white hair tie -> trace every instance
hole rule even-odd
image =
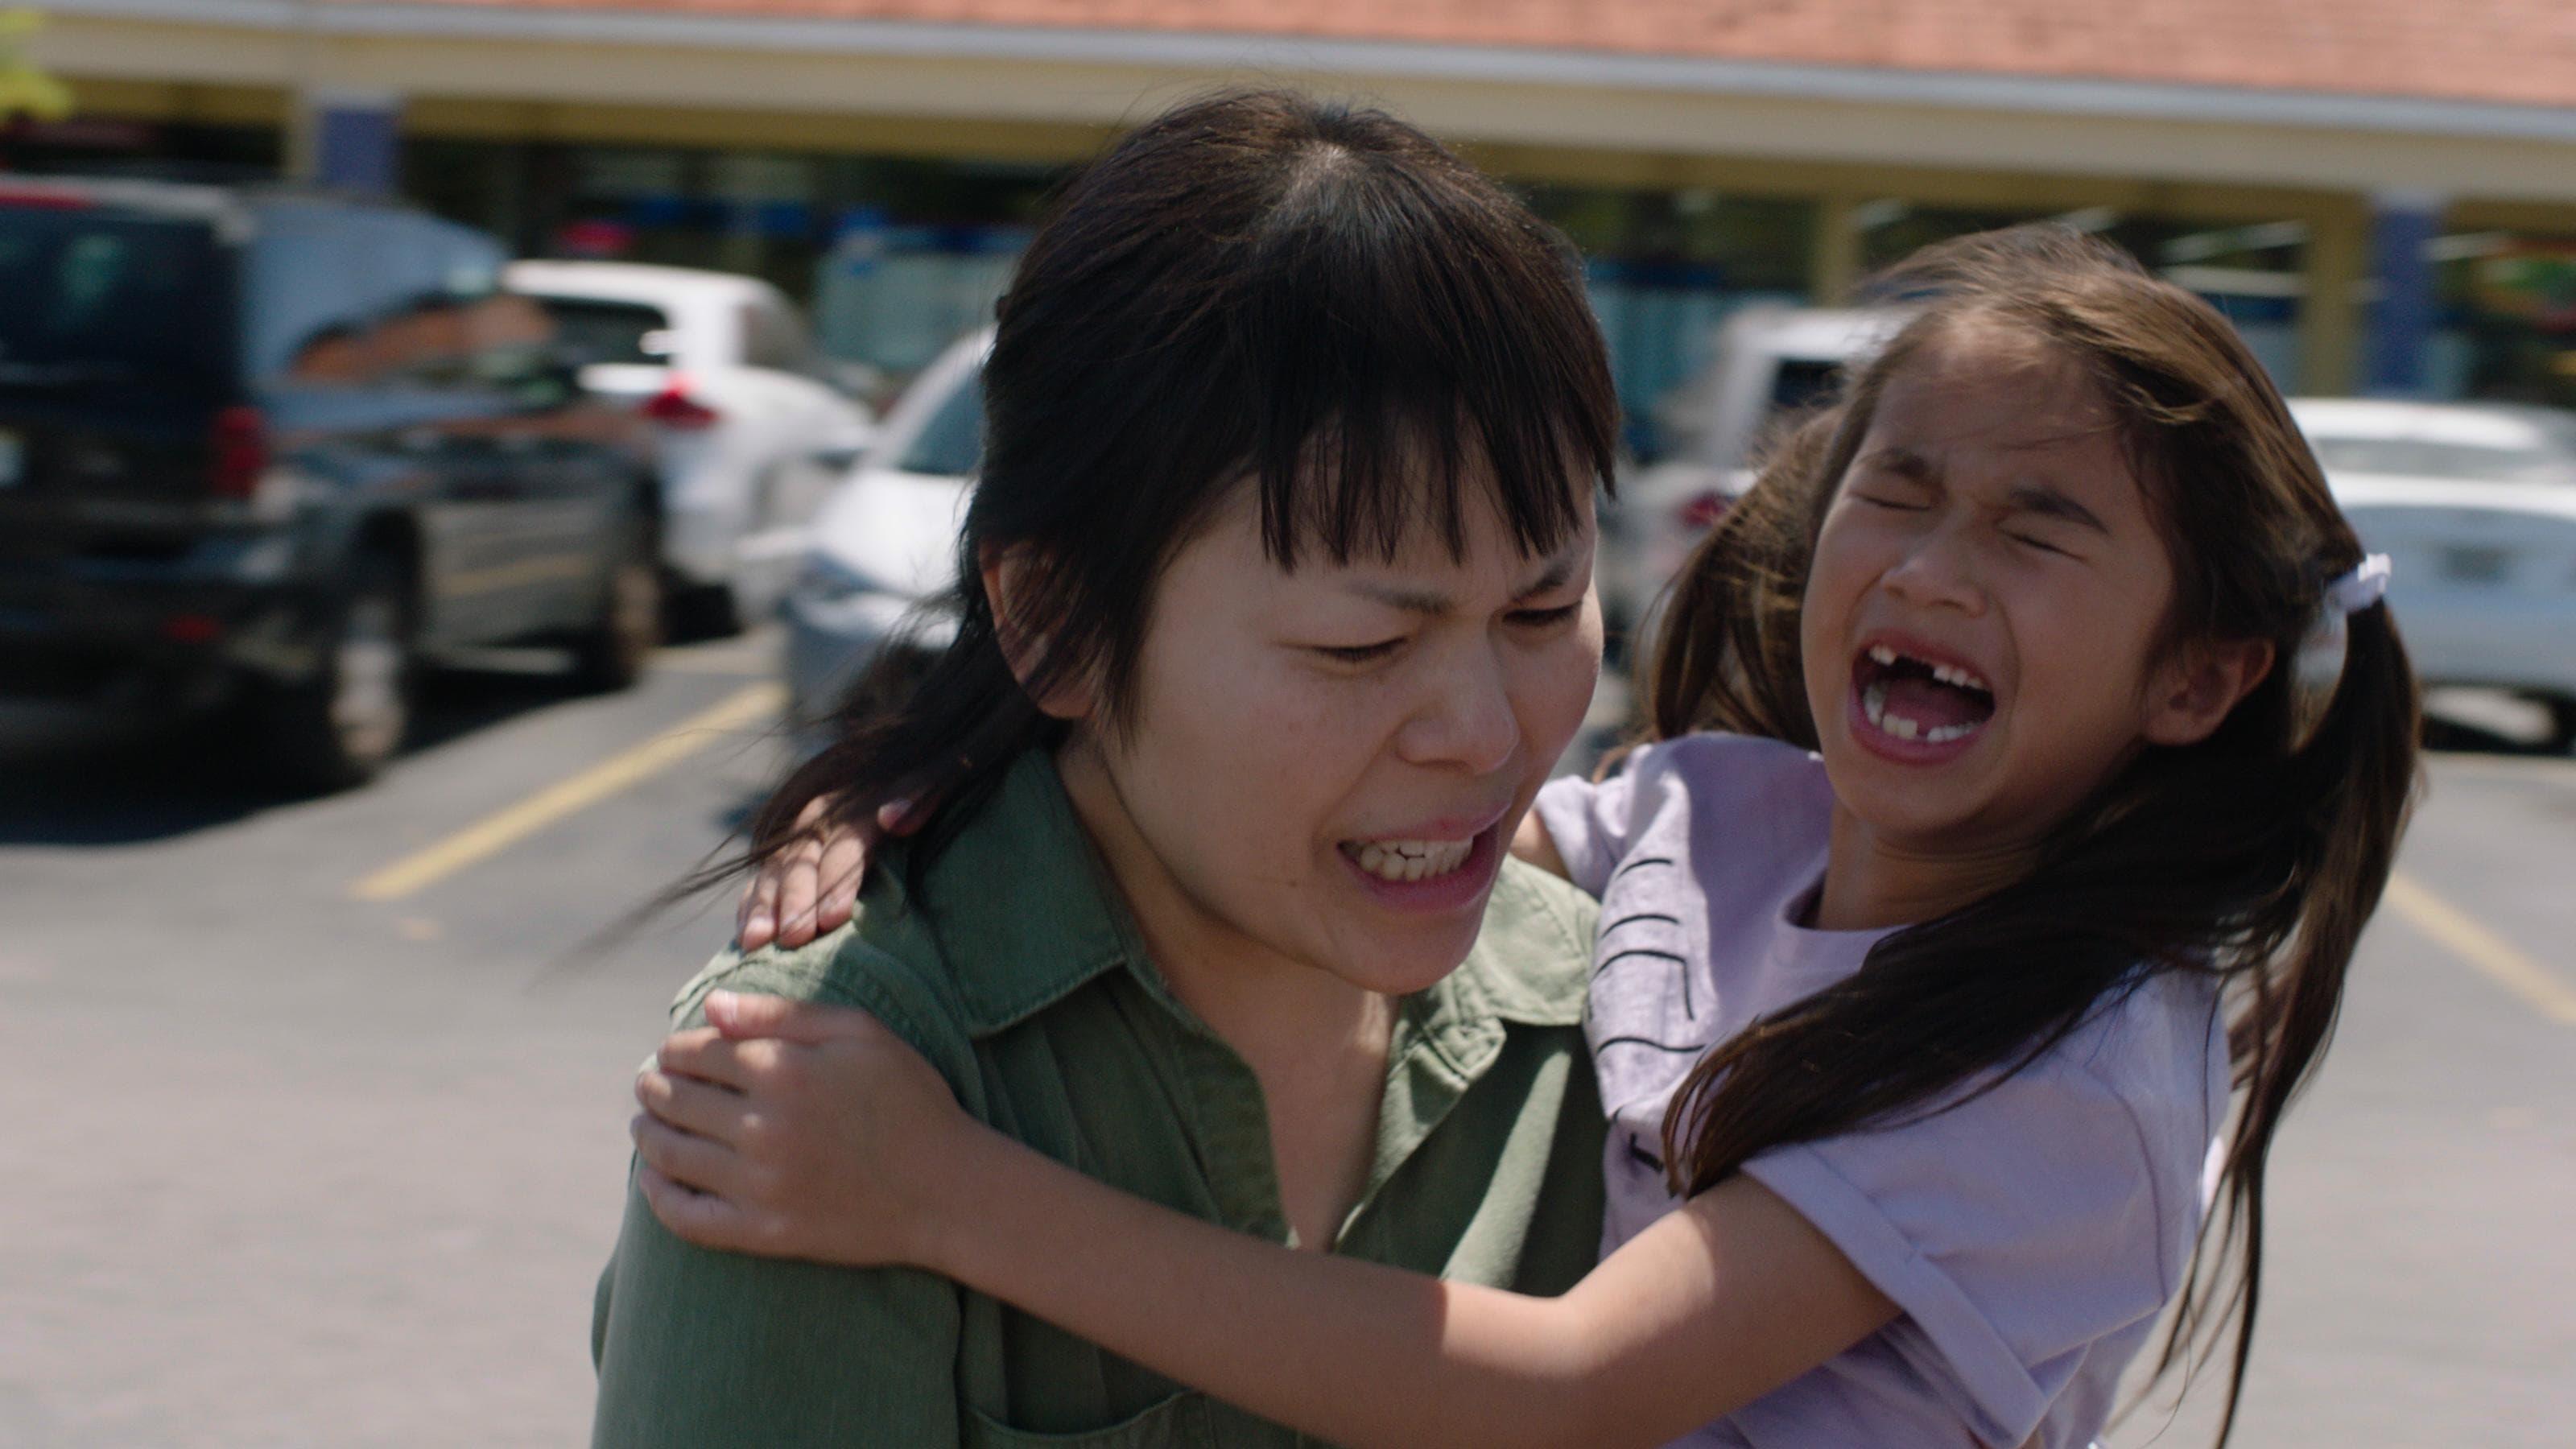
[[[2291,718],[2290,747],[2293,753],[2305,748],[2321,725],[2339,688],[2346,663],[2349,636],[2348,617],[2383,602],[2393,569],[2387,554],[2371,554],[2346,573],[2325,585],[2315,614],[2291,662]]]

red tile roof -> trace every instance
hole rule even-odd
[[[445,4],[758,18],[895,20],[1016,26],[1151,30],[1585,50],[1672,57],[2326,92],[2576,107],[2576,0],[1296,0],[646,0],[436,0]]]

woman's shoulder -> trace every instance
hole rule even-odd
[[[682,987],[670,1007],[674,1026],[700,1025],[706,996],[716,990],[867,1010],[935,1060],[951,1045],[963,1049],[969,1038],[968,1015],[951,975],[933,955],[907,949],[903,937],[870,930],[870,903],[863,900],[850,922],[799,947],[768,946],[746,954],[728,945]]]
[[[1516,859],[1506,858],[1490,895],[1477,940],[1461,970],[1483,983],[1501,1015],[1539,1025],[1579,1026],[1585,1004],[1599,904],[1567,880]]]

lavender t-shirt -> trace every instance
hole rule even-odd
[[[1853,1348],[1682,1442],[1694,1446],[2036,1446],[2081,1449],[2104,1425],[2121,1372],[2180,1285],[2203,1213],[2203,1169],[2227,1102],[2226,1042],[2213,986],[2170,972],[2101,1007],[2051,1051],[1995,1088],[1926,1119],[1763,1152],[1744,1170],[1796,1208],[1903,1310],[1899,1319]],[[1603,900],[1587,1026],[1610,1126],[1604,1255],[1677,1205],[1665,1188],[1660,1127],[1674,1090],[1709,1045],[1855,971],[1881,932],[1823,932],[1802,927],[1826,864],[1831,795],[1820,760],[1789,745],[1741,736],[1699,735],[1639,750],[1608,782],[1551,781],[1535,805],[1575,883]],[[1997,970],[2046,969],[2046,963],[1997,963]]]

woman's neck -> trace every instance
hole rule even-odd
[[[1865,824],[1838,803],[1834,807],[1826,875],[1811,924],[1819,930],[1883,930],[1916,924],[1952,913],[2029,874],[2036,856],[2035,846],[2010,844],[1953,849],[1929,849],[1893,839]]]
[[[1284,1208],[1303,1245],[1323,1248],[1365,1187],[1398,1004],[1246,937],[1191,898],[1138,831],[1097,748],[1076,742],[1057,752],[1060,773],[1072,803],[1124,899],[1157,969],[1181,1004],[1246,1061],[1264,1091]]]

